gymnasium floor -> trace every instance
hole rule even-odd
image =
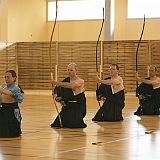
[[[95,96],[95,92],[87,92],[87,114],[84,120],[88,126],[84,129],[53,129],[49,126],[57,115],[50,91],[25,91],[25,99],[21,107],[21,111],[23,119],[22,122],[22,129],[23,133],[21,137],[9,139],[0,139],[0,160],[33,160],[37,159],[42,160],[160,160],[160,133],[159,129],[160,125],[160,116],[144,116],[140,117],[133,115],[134,111],[137,109],[138,103],[137,99],[134,94],[126,94],[126,104],[123,112],[124,120],[121,122],[103,122],[95,123],[91,121],[91,119],[99,108]],[[60,105],[58,105],[60,110]]]

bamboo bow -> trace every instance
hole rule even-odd
[[[98,57],[98,48],[99,40],[101,36],[102,31],[104,23],[104,7],[103,10],[103,18],[102,23],[98,37],[96,45],[96,72],[98,77],[98,59],[97,61]],[[99,107],[101,107],[100,103],[98,100]],[[97,84],[97,91],[98,89],[98,82]]]
[[[138,44],[136,51],[136,74],[138,71],[138,51],[142,38],[144,32],[145,24],[145,14],[144,16],[143,25],[141,34]],[[138,88],[138,82],[137,80],[136,85]]]
[[[50,67],[51,81],[53,78],[52,63],[51,54],[52,42],[53,36],[55,29],[57,20],[58,12],[58,0],[56,0],[56,14],[54,24],[52,30],[52,32],[50,38],[49,49],[49,53]],[[57,112],[60,123],[61,129],[63,127],[62,124],[62,123],[59,110],[58,109],[55,99],[54,94],[53,87],[55,86],[52,86],[52,95],[54,104]]]

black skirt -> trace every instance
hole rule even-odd
[[[60,122],[60,120],[61,119],[62,127],[65,128],[84,128],[88,126],[84,123],[83,118],[85,117],[86,113],[86,98],[84,93],[82,93],[74,97],[74,99],[69,101],[65,101],[65,106],[63,106],[61,111],[60,114],[54,121],[51,125],[51,127],[61,127]],[[60,116],[60,118],[59,120],[59,117]]]
[[[160,88],[154,89],[153,90],[153,86],[148,84],[142,83],[141,83],[136,90],[137,94],[137,95],[139,98],[139,102],[140,106],[138,108],[136,112],[134,112],[134,115],[139,115],[137,116],[144,115],[160,115]],[[141,96],[142,98],[139,97]]]
[[[17,137],[21,135],[21,119],[22,119],[21,117],[20,110],[18,106],[18,103],[2,103],[2,107],[0,107],[0,138],[4,138]]]
[[[111,94],[105,97],[106,98],[105,102],[104,102],[102,107],[98,110],[96,114],[92,119],[92,121],[119,121],[123,120],[122,111],[122,110],[124,107],[124,103],[125,97],[124,90],[122,90],[115,94]]]

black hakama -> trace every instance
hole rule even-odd
[[[61,87],[56,87],[56,91],[57,95],[56,99],[62,104],[62,109],[60,113],[60,116],[63,129],[64,128],[85,128],[87,125],[84,123],[83,118],[85,117],[86,113],[86,98],[84,92],[77,95],[74,95],[74,94],[72,90],[73,89],[69,89]],[[61,127],[60,125],[59,116],[57,116],[53,123],[52,122],[51,127]],[[70,82],[70,78],[69,77],[65,79],[64,78],[63,82]]]
[[[139,105],[140,105],[137,110],[138,111],[134,112],[134,115],[159,115],[160,113],[160,88],[158,88],[154,89],[152,85],[143,83],[142,83],[137,87],[136,91],[136,95],[139,99]],[[145,78],[148,79],[150,78]]]
[[[16,103],[2,103],[2,106],[0,108],[0,138],[4,138],[17,137],[21,135],[21,116],[20,112],[17,101]]]
[[[105,97],[104,103],[103,104],[98,111],[92,120],[93,121],[118,121],[123,120],[122,111],[122,110],[124,107],[125,95],[124,90],[122,90],[114,94],[112,92],[111,85],[109,85],[101,84],[97,90],[96,91],[97,99],[99,99],[101,97]],[[106,79],[111,79],[109,78],[108,78]]]

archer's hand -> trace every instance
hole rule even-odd
[[[97,83],[101,83],[101,79],[97,76],[96,81]]]
[[[2,93],[3,89],[2,85],[1,87],[0,85],[0,95]]]
[[[103,103],[106,99],[106,97],[104,97],[101,95],[100,94],[97,98],[98,101],[103,101]]]
[[[56,80],[52,80],[51,83],[53,86],[56,86],[57,82]]]
[[[141,79],[138,75],[138,71],[135,76],[136,80],[136,81],[140,81]]]

